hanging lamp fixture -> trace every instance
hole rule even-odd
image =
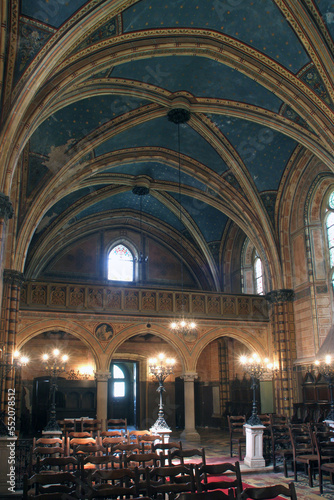
[[[141,185],[137,185],[132,189],[132,193],[138,196],[139,196],[140,204],[140,217],[139,221],[140,229],[140,245],[139,254],[137,258],[134,259],[140,264],[145,263],[148,261],[148,256],[144,256],[144,243],[142,231],[142,200],[143,196],[145,196],[149,194],[149,188],[146,186]]]
[[[182,229],[180,232],[180,256],[181,278],[181,297],[180,302],[181,316],[179,319],[175,319],[170,325],[171,330],[186,337],[191,338],[196,330],[197,324],[191,319],[185,317],[186,301],[184,293],[184,284],[183,261],[183,240]],[[182,206],[181,183],[181,170],[180,125],[181,125],[189,121],[190,117],[190,112],[184,108],[172,108],[167,115],[168,120],[177,125],[178,129],[178,162],[179,192],[179,217],[180,223],[182,226]]]

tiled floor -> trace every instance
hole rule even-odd
[[[228,433],[215,429],[197,429],[200,435],[200,442],[183,442],[184,448],[195,448],[204,447],[207,459],[229,459],[229,438]],[[240,462],[242,474],[244,482],[253,486],[257,486],[271,484],[283,484],[293,481],[293,473],[289,470],[289,478],[285,478],[281,467],[278,472],[273,472],[272,468],[269,463],[265,469],[261,469],[256,472],[250,471],[248,467],[243,465],[243,462]],[[298,500],[319,500],[323,499],[334,500],[334,486],[330,484],[327,477],[324,482],[324,494],[320,495],[319,490],[318,475],[314,481],[314,487],[310,489],[307,476],[301,472],[298,472],[298,481],[295,483]],[[180,433],[173,433],[170,440],[176,440],[180,439]]]

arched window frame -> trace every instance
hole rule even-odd
[[[113,241],[106,249],[106,254],[105,263],[106,261],[105,270],[105,274],[108,281],[113,282],[132,283],[138,280],[138,251],[132,242],[126,239],[122,238]],[[109,279],[109,256],[113,249],[119,245],[122,245],[128,249],[131,253],[133,257],[133,279],[130,281],[115,280]]]
[[[265,293],[265,288],[264,269],[262,261],[258,254],[258,253],[255,248],[253,254],[253,275],[254,289],[254,293],[260,295],[264,295]]]
[[[261,263],[262,269],[262,293],[259,295],[265,295],[266,291],[266,280],[265,271],[262,260],[259,255],[258,251],[248,237],[246,237],[242,247],[241,256],[241,264],[240,268],[241,288],[242,293],[249,293],[258,294],[256,281],[257,281],[256,277],[255,268],[256,260],[259,259]]]
[[[325,210],[324,223],[324,227],[326,246],[327,263],[329,271],[329,280],[331,284],[332,291],[334,292],[334,189],[332,188],[326,197]]]

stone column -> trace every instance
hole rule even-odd
[[[276,406],[276,412],[284,414],[291,417],[293,413],[293,362],[296,358],[296,346],[294,320],[293,303],[294,294],[293,290],[286,289],[282,290],[276,290],[267,294],[266,298],[271,305],[271,317],[273,328],[273,334],[275,357],[278,364],[278,371],[275,382],[276,392],[275,396]]]
[[[4,270],[3,281],[4,285],[2,299],[1,322],[2,358],[3,367],[2,368],[1,393],[2,407],[6,416],[8,412],[8,391],[15,389],[19,392],[15,385],[15,369],[13,366],[13,356],[16,346],[16,338],[21,287],[24,280],[23,274],[14,270]],[[20,411],[18,398],[16,398],[16,414],[18,419]],[[4,422],[7,423],[6,417]]]
[[[105,426],[106,424],[107,415],[108,393],[108,381],[111,377],[110,371],[95,371],[95,377],[97,384],[97,403],[96,418],[102,420],[102,430],[106,430]]]
[[[197,373],[193,372],[189,372],[182,375],[181,377],[184,381],[184,400],[185,422],[185,428],[180,437],[190,441],[199,441],[200,437],[198,433],[195,428],[195,409],[194,386],[194,380],[198,377]]]
[[[8,220],[13,218],[14,213],[12,204],[9,197],[0,192],[0,276],[2,275],[2,271],[4,267],[4,262],[5,248],[7,233]],[[3,283],[1,279],[0,282],[0,304],[2,300]]]

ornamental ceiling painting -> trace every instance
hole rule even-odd
[[[3,163],[2,191],[11,197],[12,184],[19,179],[19,210],[16,235],[22,261],[15,264],[24,271],[37,247],[79,224],[104,218],[106,226],[112,227],[114,214],[148,234],[182,234],[205,259],[211,259],[219,270],[219,251],[231,225],[236,225],[257,247],[263,257],[267,251],[277,255],[279,196],[297,155],[307,152],[323,162],[325,170],[333,170],[333,62],[334,2],[322,0],[175,0],[171,1],[149,0],[13,0],[7,2],[2,14],[9,29],[7,38],[2,37],[2,55],[4,60],[2,94],[2,151],[8,159]],[[191,113],[189,121],[177,125],[166,118],[170,109],[185,109]],[[150,190],[141,200],[131,190],[139,184]],[[219,290],[219,280],[212,279]]]

